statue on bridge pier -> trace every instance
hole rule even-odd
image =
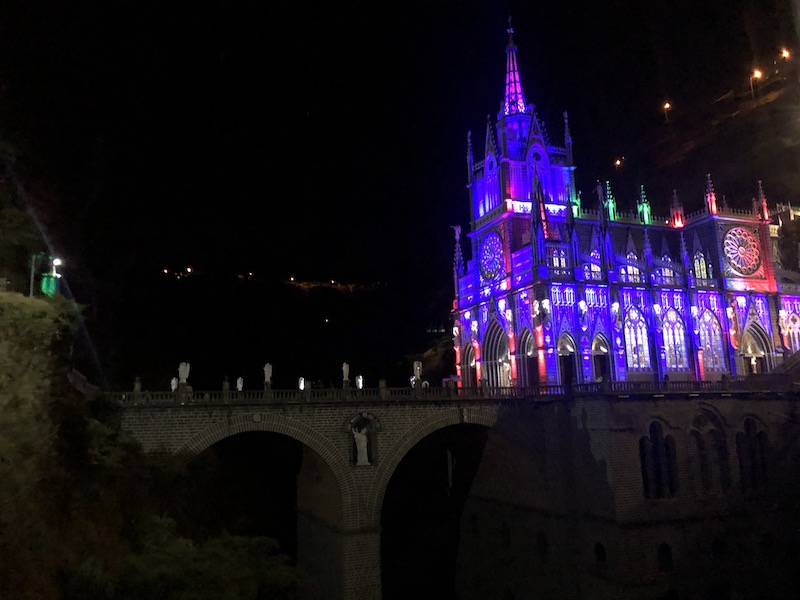
[[[238,377],[236,385],[238,393],[239,392],[243,392],[244,382],[242,377]]]
[[[368,466],[371,464],[369,459],[368,444],[369,440],[368,433],[368,425],[364,424],[360,428],[356,426],[351,427],[356,450],[356,458],[355,462],[356,466]]]

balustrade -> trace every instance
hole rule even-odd
[[[156,405],[160,406],[189,405],[239,405],[324,404],[345,402],[359,404],[416,402],[421,401],[456,402],[463,400],[493,402],[506,399],[550,401],[559,399],[588,396],[628,395],[633,393],[639,395],[703,393],[714,394],[742,391],[785,392],[800,389],[786,372],[724,377],[721,381],[704,381],[634,382],[610,381],[571,385],[546,385],[523,387],[460,387],[381,388],[359,389],[345,388],[294,390],[199,391],[153,392],[108,392],[103,395],[109,400],[124,406]]]

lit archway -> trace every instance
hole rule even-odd
[[[465,348],[461,366],[461,371],[462,387],[477,387],[476,355],[474,346],[470,343]]]
[[[508,387],[512,386],[510,354],[508,339],[503,329],[496,321],[492,321],[487,330],[482,347],[482,382],[489,387]]]
[[[574,383],[578,383],[577,379],[576,346],[574,339],[568,333],[563,333],[560,337],[557,343],[558,364],[560,383],[563,385],[570,385]]]
[[[595,381],[607,381],[611,379],[611,364],[609,350],[610,346],[607,339],[601,334],[597,334],[593,340],[591,345],[592,363],[593,374]]]
[[[743,333],[740,346],[739,362],[740,372],[746,374],[764,373],[769,371],[772,365],[771,356],[771,344],[769,338],[764,330],[757,324],[751,323]]]
[[[524,387],[535,386],[539,384],[539,372],[538,355],[534,337],[529,330],[525,329],[520,336],[518,348],[518,383],[519,387]]]

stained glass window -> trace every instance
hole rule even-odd
[[[647,328],[643,315],[638,309],[631,307],[628,311],[627,316],[625,320],[624,329],[628,369],[639,370],[650,369],[651,366],[648,341]]]
[[[639,268],[634,264],[629,264],[626,266],[621,268],[620,271],[621,278],[623,282],[636,283],[641,283],[641,274]],[[638,262],[638,257],[634,252],[628,253],[626,258],[631,262]]]
[[[601,262],[599,249],[595,248],[590,252],[590,262],[584,265],[584,275],[586,280],[593,280],[597,281],[601,279],[601,269],[600,262]]]
[[[700,319],[700,343],[703,350],[703,364],[705,370],[719,371],[725,370],[724,361],[722,331],[719,322],[710,310],[705,310]]]
[[[664,318],[662,327],[666,360],[666,365],[668,369],[688,369],[688,362],[685,339],[685,328],[684,323],[675,309],[671,308],[666,311]]]
[[[661,274],[662,278],[670,278],[674,277],[674,272],[672,268],[666,267],[661,267]],[[666,263],[673,263],[669,255],[664,255],[661,260]]]
[[[694,255],[693,263],[694,267],[694,273],[696,278],[701,279],[708,279],[707,264],[703,253],[698,251]]]
[[[800,319],[796,314],[792,314],[789,318],[786,326],[787,336],[787,342],[792,352],[796,352],[800,351]]]

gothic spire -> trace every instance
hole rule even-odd
[[[713,184],[710,173],[708,173],[707,176],[706,195],[705,193],[706,207],[710,214],[717,214],[717,208],[716,197]]]
[[[651,223],[651,209],[650,204],[645,192],[644,185],[640,185],[640,195],[637,204],[637,209],[640,220],[643,224],[648,225]]]
[[[605,183],[605,207],[607,212],[608,220],[611,221],[617,221],[617,212],[616,201],[613,195],[611,190],[610,181],[607,180]]]
[[[463,257],[462,254],[460,240],[461,229],[460,225],[451,226],[455,234],[455,245],[454,254],[453,273],[456,297],[458,297],[459,289],[459,280],[464,273]]]
[[[565,146],[567,153],[567,166],[573,166],[572,140],[569,128],[568,113],[565,111],[563,114],[564,119],[565,131]]]
[[[685,222],[685,218],[682,205],[679,201],[677,192],[674,188],[673,191],[671,209],[671,223],[673,227],[680,228],[684,226]]]
[[[760,213],[760,217],[765,221],[769,220],[769,210],[767,204],[767,200],[763,190],[762,184],[762,180],[758,180],[758,197]]]
[[[514,43],[513,38],[514,29],[511,26],[511,16],[508,20],[509,25],[507,31],[509,35],[509,41],[506,50],[506,67],[505,90],[503,106],[503,114],[505,115],[525,113],[526,106],[517,61],[517,48]]]
[[[467,136],[467,166],[468,168],[467,179],[468,184],[472,181],[474,168],[474,161],[472,144],[471,135],[471,131],[468,131]]]
[[[492,130],[491,117],[490,115],[487,115],[487,124],[485,144],[485,151],[486,155],[496,152],[496,145],[494,135]]]

